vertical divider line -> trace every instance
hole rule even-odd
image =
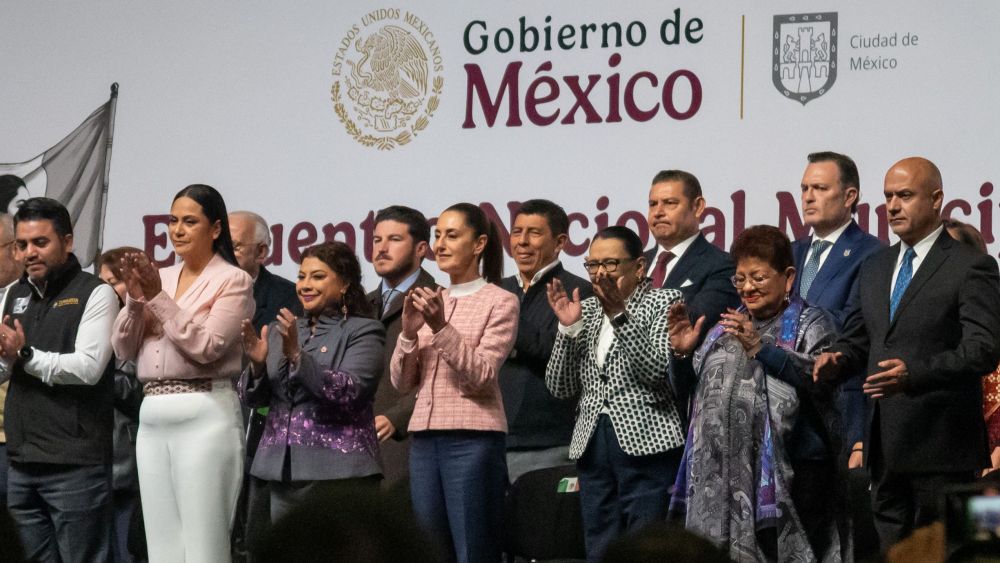
[[[740,64],[740,92],[739,113],[741,121],[744,117],[744,84],[745,62],[745,15],[741,15],[741,41]]]

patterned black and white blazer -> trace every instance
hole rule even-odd
[[[546,371],[546,385],[555,398],[566,399],[579,396],[578,412],[570,448],[570,459],[578,459],[583,455],[601,412],[606,407],[622,450],[628,455],[639,456],[663,452],[683,445],[684,438],[669,379],[670,371],[673,367],[668,331],[667,312],[672,304],[682,299],[681,292],[673,289],[652,289],[649,280],[643,280],[626,303],[626,310],[629,320],[623,326],[614,328],[615,337],[602,368],[598,367],[596,353],[604,312],[595,296],[582,301],[582,330],[574,336],[559,332]]]

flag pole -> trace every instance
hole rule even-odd
[[[117,100],[118,100],[119,84],[116,82],[110,86],[109,115],[109,123],[106,150],[105,168],[102,183],[102,192],[100,232],[99,234],[96,255],[93,257],[96,271],[96,260],[101,255],[103,248],[103,239],[105,223],[111,160]]]

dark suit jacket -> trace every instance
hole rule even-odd
[[[545,285],[554,278],[558,277],[569,294],[579,288],[581,300],[593,295],[591,282],[568,272],[559,263],[524,293],[519,274],[503,279],[500,286],[519,297],[520,309],[517,336],[514,351],[501,368],[499,380],[508,425],[507,448],[547,448],[569,445],[574,427],[576,399],[562,400],[554,398],[545,386],[545,371],[551,355],[557,332],[558,321],[548,302]]]
[[[865,259],[884,247],[883,243],[873,236],[862,231],[853,219],[832,248],[814,280],[806,297],[807,304],[825,309],[836,322],[838,330],[842,327],[848,312],[848,304],[852,298],[856,300],[859,291],[858,274]],[[813,240],[811,235],[793,242],[792,247],[797,274],[793,291],[797,295],[800,289],[801,277],[804,270],[806,257]]]
[[[859,295],[859,273],[864,260],[885,246],[879,239],[861,230],[853,219],[833,246],[813,282],[806,298],[807,304],[826,310],[836,324],[836,330],[841,331],[851,303],[856,303]],[[862,370],[844,379],[840,391],[845,395],[840,403],[843,407],[839,414],[843,420],[844,443],[847,448],[863,440],[864,428],[870,409],[862,390],[865,374]],[[792,245],[795,267],[797,272],[793,292],[798,296],[807,254],[814,239],[811,235],[795,241]]]
[[[994,370],[1000,356],[1000,287],[996,260],[954,240],[943,230],[915,273],[890,323],[889,308],[893,273],[900,249],[899,243],[876,253],[862,265],[860,276],[860,304],[848,313],[842,336],[830,350],[845,353],[845,373],[852,373],[867,364],[867,375],[882,371],[877,362],[895,358],[905,361],[909,373],[903,393],[877,400],[869,424],[869,453],[880,449],[886,472],[951,472],[972,471],[988,465],[986,432],[982,410],[981,376]]]
[[[383,375],[375,395],[374,412],[376,416],[380,415],[385,416],[390,420],[395,428],[393,439],[380,444],[386,485],[391,486],[408,474],[409,444],[405,442],[409,422],[415,402],[415,392],[399,393],[392,385],[389,370],[389,364],[401,330],[403,299],[401,295],[394,299],[388,308],[380,318],[386,330],[385,343],[385,361]],[[381,284],[367,294],[368,301],[372,304],[374,313],[377,317],[382,308]],[[413,287],[437,287],[436,280],[422,267]]]
[[[274,321],[280,309],[287,308],[300,317],[303,313],[301,305],[297,297],[294,283],[271,273],[262,266],[254,283],[253,291],[256,307],[253,319],[254,328],[259,333],[262,327]]]
[[[706,317],[699,337],[699,347],[710,328],[714,326],[727,307],[737,308],[741,301],[730,279],[735,273],[735,265],[728,253],[719,249],[707,241],[701,233],[678,260],[661,287],[680,290],[689,310],[691,321],[695,323],[702,314]],[[690,358],[675,361],[673,385],[678,402],[678,409],[685,421],[688,413],[688,401],[696,386],[697,377]],[[649,269],[654,262],[659,247],[655,246],[644,254]]]

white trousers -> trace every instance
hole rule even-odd
[[[146,396],[142,404],[136,450],[140,489],[150,563],[226,563],[231,561],[230,534],[242,480],[245,447],[239,400],[229,380],[214,380],[212,392]]]

